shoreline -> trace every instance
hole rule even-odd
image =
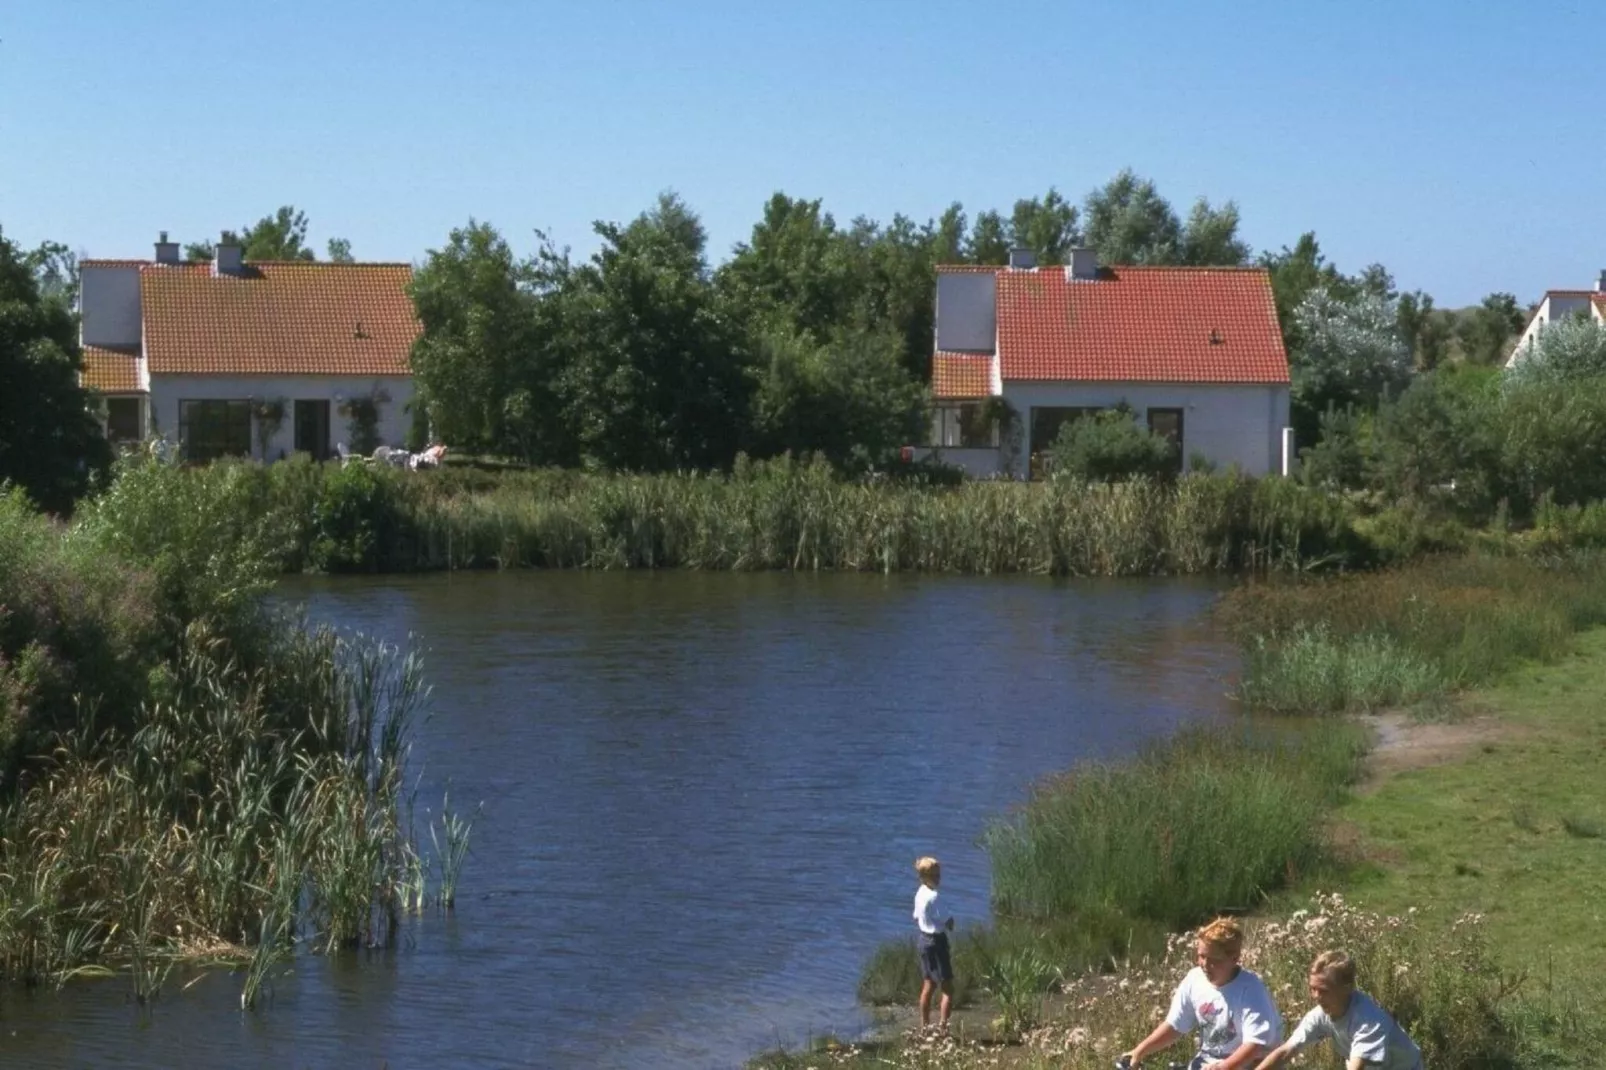
[[[1606,939],[1597,926],[1584,926],[1582,945],[1542,922],[1539,903],[1583,920],[1592,916],[1595,891],[1606,876],[1606,852],[1599,851],[1606,815],[1525,814],[1524,787],[1535,780],[1549,780],[1557,803],[1578,798],[1576,779],[1592,777],[1590,754],[1606,746],[1606,725],[1595,718],[1593,695],[1606,693],[1606,627],[1577,634],[1574,653],[1554,665],[1526,665],[1498,682],[1430,705],[1347,716],[1370,732],[1364,775],[1327,824],[1333,843],[1348,864],[1337,890],[1366,909],[1394,910],[1426,923],[1448,922],[1474,907],[1502,969],[1530,971],[1542,960],[1550,972],[1526,984],[1535,1006],[1521,1013],[1530,1030],[1524,1043],[1551,1053],[1542,1061],[1516,1061],[1513,1066],[1583,1066],[1584,1042],[1568,1031],[1587,1028],[1538,1008],[1566,998],[1572,1014],[1598,1020],[1606,1004],[1586,983]],[[1038,1046],[995,1041],[997,1005],[987,998],[953,1013],[951,1036],[942,1040],[913,1029],[918,1015],[912,1006],[872,1008],[878,1024],[858,1038],[816,1040],[816,1051],[758,1053],[746,1065],[765,1070],[811,1070],[816,1067],[926,1066],[1047,1068],[1067,1065]],[[1498,854],[1507,846],[1483,833],[1501,799],[1512,811],[1497,817],[1577,858],[1577,867],[1560,867],[1564,879],[1517,864],[1497,874],[1502,887],[1487,888],[1496,867],[1462,860],[1443,867],[1421,858],[1433,846],[1445,855]],[[1057,991],[1041,998],[1043,1029],[1063,1037],[1087,1034],[1074,1013],[1087,1003],[1083,987],[1073,994]],[[1252,933],[1305,905],[1313,890],[1303,883],[1277,894],[1249,916]],[[1095,990],[1125,988],[1117,973],[1084,978]],[[1502,773],[1503,764],[1541,772],[1513,781]],[[1503,909],[1498,900],[1512,893],[1533,910]],[[1447,887],[1447,875],[1476,891]],[[1417,807],[1430,808],[1432,817],[1417,821]],[[1533,933],[1552,935],[1529,944]]]

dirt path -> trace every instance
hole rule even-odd
[[[1395,774],[1451,761],[1510,734],[1512,727],[1481,711],[1467,710],[1454,720],[1422,722],[1404,711],[1393,711],[1361,717],[1375,735],[1375,746],[1368,758],[1368,773],[1359,790],[1370,793]]]

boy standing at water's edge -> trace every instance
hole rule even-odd
[[[954,919],[939,906],[940,863],[934,857],[926,856],[916,860],[915,868],[922,885],[915,894],[913,916],[919,930],[918,945],[922,979],[919,1006],[922,1029],[929,1025],[931,999],[934,989],[940,989],[939,1026],[946,1031],[950,1014],[953,974],[948,936],[954,925]]]

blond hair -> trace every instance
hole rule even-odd
[[[1235,959],[1240,955],[1244,936],[1242,926],[1236,919],[1222,916],[1217,918],[1201,928],[1196,935],[1197,940],[1208,945],[1222,954]]]
[[[1356,981],[1356,967],[1352,958],[1344,951],[1335,949],[1326,951],[1318,955],[1311,964],[1310,973],[1312,977],[1319,976],[1326,982],[1353,989]]]
[[[924,882],[928,883],[940,873],[940,862],[933,856],[923,856],[915,861],[914,867],[920,879]]]

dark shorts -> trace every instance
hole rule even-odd
[[[921,932],[918,938],[918,947],[922,979],[941,983],[952,982],[954,974],[951,962],[948,937],[946,933],[928,934]]]

